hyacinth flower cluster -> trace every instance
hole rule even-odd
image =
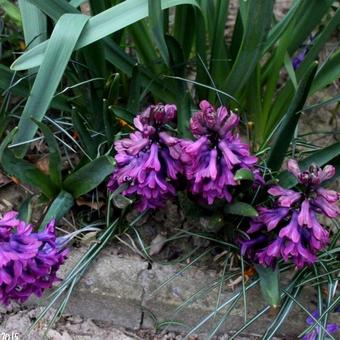
[[[238,184],[234,178],[236,171],[240,169],[246,169],[254,172],[254,166],[257,162],[257,158],[251,155],[249,145],[241,141],[240,137],[235,131],[239,124],[240,120],[239,116],[234,113],[224,106],[219,107],[217,110],[208,102],[204,100],[200,104],[200,111],[196,112],[191,119],[190,124],[191,132],[197,141],[182,141],[183,153],[183,158],[186,178],[189,180],[190,186],[189,190],[194,194],[202,198],[209,204],[213,204],[216,199],[224,199],[230,203],[232,200],[231,188]]]
[[[305,336],[301,339],[304,340],[314,340],[318,339],[319,335],[321,332],[321,328],[320,326],[316,326],[312,331],[304,335]],[[333,334],[338,332],[340,330],[340,326],[335,323],[329,323],[326,325],[326,329],[329,334]],[[310,316],[307,317],[306,322],[309,326],[313,325],[316,323],[314,319],[318,320],[320,316],[318,311],[316,309],[312,314],[313,318]]]
[[[179,177],[186,180],[190,192],[208,204],[213,204],[216,199],[232,200],[231,188],[238,184],[234,177],[237,170],[243,168],[252,171],[258,159],[250,154],[249,145],[242,142],[235,130],[239,124],[239,116],[222,106],[216,110],[211,104],[203,100],[200,104],[200,111],[193,114],[190,123],[190,129],[196,141],[178,138],[166,132],[166,125],[175,121],[177,111],[175,105],[164,105],[160,104],[150,106],[135,118],[134,125],[137,131],[130,134],[128,138],[121,139],[115,143],[116,155],[116,168],[108,184],[108,188],[113,192],[126,182],[130,186],[122,193],[127,196],[137,195],[137,208],[142,211],[147,209],[164,207],[165,201],[175,195],[175,184]]]
[[[274,207],[258,207],[259,216],[252,220],[248,234],[250,239],[242,242],[241,253],[264,266],[275,267],[277,261],[282,258],[285,262],[292,261],[298,269],[316,262],[318,252],[325,248],[329,240],[329,232],[320,221],[320,215],[329,218],[336,218],[340,213],[339,205],[340,193],[322,187],[323,182],[335,176],[335,168],[329,164],[322,169],[315,165],[311,165],[307,171],[301,171],[295,160],[288,160],[288,169],[298,180],[297,190],[283,188],[277,185],[270,188],[268,192],[274,199]]]
[[[175,189],[171,181],[177,179],[178,174],[182,172],[182,167],[179,160],[180,156],[179,141],[168,133],[166,131],[166,125],[174,121],[177,113],[175,105],[163,105],[159,104],[150,106],[134,119],[134,125],[137,131],[130,134],[128,138],[121,139],[115,142],[116,158],[116,168],[109,181],[108,187],[112,192],[125,183],[129,185],[123,193],[126,197],[137,195],[137,208],[141,211],[151,208],[152,209],[164,207],[166,200],[175,195]]]
[[[17,218],[18,214],[16,211],[6,212],[0,221],[0,300],[3,304],[8,305],[12,301],[24,302],[33,294],[39,297],[43,294],[44,290],[52,287],[53,283],[59,280],[57,276],[57,272],[67,257],[68,251],[65,247],[65,242],[57,238],[55,232],[55,222],[53,219],[42,232],[33,232],[32,226]]]

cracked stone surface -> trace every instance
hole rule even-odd
[[[180,324],[183,324],[191,328],[215,309],[218,299],[219,285],[204,294],[178,313],[174,313],[176,309],[195,293],[215,282],[218,278],[218,273],[211,270],[203,270],[193,266],[182,272],[178,272],[183,266],[153,264],[151,269],[146,261],[134,256],[120,257],[116,255],[109,248],[104,250],[78,285],[70,299],[65,315],[78,315],[85,319],[90,319],[109,323],[115,327],[121,327],[136,331],[142,328],[152,329],[155,325],[155,319],[151,315],[157,316],[157,321],[174,320],[180,322],[168,326],[166,331],[184,332],[189,329]],[[306,315],[297,308],[295,308],[289,319],[280,330],[280,334],[286,339],[294,339],[305,327]],[[244,308],[242,294],[240,300],[220,329],[221,333],[229,333],[238,329],[244,324]],[[259,290],[255,288],[249,291],[247,295],[247,315],[248,319],[265,306]],[[257,334],[262,332],[271,322],[272,318],[269,314],[259,320],[249,332]],[[221,320],[222,314],[216,314],[211,320],[200,328],[197,332],[208,333]],[[62,277],[78,260],[84,250],[78,249],[71,256],[66,266],[63,270]],[[312,307],[312,303],[315,298],[314,293],[306,291],[300,300],[307,308]],[[221,290],[220,305],[235,293],[227,286],[228,281]],[[174,277],[167,284],[158,288],[171,277]],[[31,299],[30,304],[35,302]]]

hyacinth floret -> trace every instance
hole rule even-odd
[[[137,208],[141,211],[151,208],[152,209],[164,207],[166,200],[175,195],[175,189],[171,181],[177,179],[178,174],[182,172],[182,168],[180,160],[181,152],[178,139],[166,132],[166,124],[173,122],[176,118],[177,111],[175,105],[167,104],[168,105],[157,104],[148,107],[134,119],[134,124],[136,131],[130,134],[128,138],[124,138],[115,142],[116,158],[116,168],[112,175],[108,184],[108,187],[112,192],[124,184],[128,184],[128,187],[122,192],[126,196],[137,196]]]
[[[3,304],[8,305],[10,301],[24,302],[33,294],[40,297],[45,289],[52,287],[53,283],[59,280],[57,276],[57,272],[66,259],[68,252],[64,244],[60,246],[56,237],[55,230],[55,220],[50,221],[44,230],[40,232],[34,232],[31,224],[28,224],[18,218],[18,212],[12,211],[4,214],[0,221],[0,299]]]
[[[329,218],[335,218],[340,214],[340,210],[337,204],[339,202],[340,196],[338,192],[322,187],[323,183],[335,175],[335,168],[329,164],[322,169],[315,165],[311,165],[307,171],[301,171],[296,160],[288,160],[288,170],[297,178],[298,184],[297,189],[285,189],[278,185],[273,186],[267,191],[274,199],[274,207],[258,207],[259,216],[252,220],[248,233],[251,239],[242,242],[241,250],[244,255],[254,258],[262,265],[274,267],[277,261],[282,258],[285,262],[292,261],[299,268],[312,264],[316,261],[318,252],[324,249],[329,241],[329,232],[320,221],[320,215]]]
[[[238,185],[234,178],[235,172],[239,169],[243,168],[253,171],[257,158],[250,154],[249,145],[241,141],[239,134],[235,131],[240,121],[239,116],[234,113],[226,107],[222,106],[216,110],[208,101],[204,100],[199,105],[200,111],[196,112],[191,119],[190,124],[190,128],[193,135],[196,139],[195,141],[182,141],[183,153],[181,158],[185,165],[185,172],[186,176],[190,182],[190,191],[194,194],[202,198],[209,204],[213,204],[216,199],[224,199],[231,203],[232,200],[231,187]]]

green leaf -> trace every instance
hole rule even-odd
[[[53,219],[55,219],[58,221],[69,212],[69,211],[72,207],[74,203],[74,201],[73,196],[69,193],[65,191],[62,190],[58,195],[53,201],[44,217],[43,221],[41,222],[39,230],[43,230],[48,223]]]
[[[177,114],[177,122],[179,135],[185,137],[189,138],[191,135],[189,128],[189,124],[191,116],[191,97],[189,93],[188,93],[182,97],[179,98],[179,102],[177,104],[178,111]]]
[[[27,79],[21,78],[17,80],[15,78],[15,72],[11,71],[9,68],[4,65],[0,64],[0,89],[9,91],[16,96],[21,97],[28,97],[30,90],[29,85]],[[51,106],[56,109],[69,112],[71,107],[67,103],[67,99],[64,95],[60,95],[54,98],[51,103]]]
[[[281,166],[294,134],[294,132],[301,114],[301,111],[305,103],[317,68],[317,63],[313,63],[310,68],[304,77],[299,84],[296,94],[292,100],[284,119],[278,131],[275,136],[275,141],[274,141],[269,154],[267,165],[270,169],[274,171],[279,170]]]
[[[234,178],[235,181],[239,181],[246,180],[252,181],[254,180],[254,176],[253,176],[252,172],[246,169],[240,169],[236,171]]]
[[[248,204],[243,202],[233,202],[235,203],[227,204],[224,208],[224,213],[229,214],[237,215],[247,217],[257,217],[258,215],[258,213],[255,208]]]
[[[36,6],[32,4],[27,0],[18,0],[18,3],[21,14],[25,41],[26,45],[30,49],[37,45],[46,40],[47,30],[47,18]]]
[[[309,37],[314,28],[320,24],[324,15],[329,12],[331,6],[334,0],[326,0],[322,1],[316,0],[309,0],[308,2],[304,1],[299,1],[299,9],[297,10],[296,21],[293,22],[294,28],[294,33],[291,37],[290,45],[288,49],[289,54],[292,54],[295,50],[299,48],[302,43]]]
[[[21,203],[19,208],[18,211],[19,215],[18,216],[19,219],[24,221],[27,223],[29,223],[31,219],[32,213],[32,200],[34,196],[30,196]]]
[[[187,60],[190,54],[195,36],[195,27],[196,27],[195,23],[197,19],[195,13],[196,9],[192,6],[182,6],[176,9],[176,11],[173,36],[180,45],[183,50],[185,60]],[[198,28],[201,29],[202,27]]]
[[[12,141],[17,131],[17,127],[15,127],[9,132],[3,140],[0,145],[0,163],[2,163],[2,161],[3,155],[7,147]]]
[[[166,42],[170,55],[170,66],[173,72],[176,76],[184,77],[185,73],[186,66],[186,62],[184,58],[184,53],[182,48],[178,41],[170,35],[166,35],[165,38]],[[178,86],[182,89],[184,84],[181,81]]]
[[[340,142],[324,148],[314,153],[310,156],[299,162],[300,169],[303,171],[307,170],[311,164],[315,164],[321,167],[322,166],[328,163],[335,158],[340,155]],[[290,188],[297,184],[297,179],[287,171],[282,171],[278,177],[280,185],[285,188]]]
[[[136,65],[133,70],[132,77],[130,84],[128,101],[127,106],[127,111],[131,112],[135,114],[139,111],[139,107],[141,104],[141,90],[142,90],[140,66]]]
[[[6,14],[18,25],[21,25],[21,19],[20,12],[16,6],[8,0],[0,0],[0,6],[5,13]]]
[[[64,189],[72,194],[76,198],[82,195],[87,193],[95,188],[106,179],[106,177],[112,173],[114,168],[114,161],[112,157],[108,156],[102,156],[90,162],[84,166],[67,177],[63,185]]]
[[[6,149],[3,153],[0,161],[3,168],[8,174],[17,178],[22,182],[39,188],[46,197],[51,198],[54,196],[58,189],[51,180],[49,176],[45,174],[32,164],[28,161],[16,158],[10,150]]]
[[[153,34],[154,41],[159,51],[161,56],[166,64],[169,65],[170,60],[169,59],[169,54],[167,46],[164,35],[164,29],[163,14],[161,6],[161,0],[148,0],[149,14],[149,22],[151,30]]]
[[[75,14],[65,14],[58,22],[49,41],[47,50],[42,64],[40,67],[31,92],[20,119],[18,126],[18,132],[15,137],[14,143],[20,143],[25,142],[33,138],[37,129],[37,125],[31,119],[32,117],[39,121],[41,121],[49,106],[64,72],[78,38],[85,25],[88,20],[87,16]],[[15,150],[18,156],[23,157],[27,150],[28,144]]]
[[[119,4],[89,19],[89,23],[88,24],[82,33],[75,47],[75,50],[79,49],[103,38],[148,16],[148,0],[127,0]],[[40,65],[44,59],[48,42],[48,41],[37,46],[20,57],[13,63],[12,68],[14,70],[23,70],[35,67]],[[199,6],[195,0],[162,0],[162,10],[178,5],[189,4]]]
[[[123,72],[129,77],[131,77],[135,66],[136,62],[129,54],[125,53],[123,49],[118,46],[112,39],[105,38],[104,43],[106,50],[106,57],[109,62]],[[175,101],[176,95],[175,91],[171,88],[165,84],[164,80],[159,80],[155,74],[151,70],[144,68],[140,66],[140,76],[143,83],[144,88],[148,88],[157,98],[162,98],[164,102],[170,103]]]
[[[339,24],[340,16],[340,9],[338,9],[334,16],[328,21],[323,29],[315,38],[304,60],[300,66],[296,71],[296,74],[298,81],[305,75],[311,65],[315,60]],[[287,109],[294,92],[294,88],[292,82],[289,80],[279,93],[277,94],[276,99],[271,108],[264,138],[264,141],[269,136],[274,128],[280,120]],[[328,1],[322,2],[313,0],[310,4],[324,6]],[[305,6],[307,6],[306,11],[309,10],[309,3],[301,2]],[[296,26],[293,31],[297,32]],[[288,36],[290,43],[291,41],[290,36]]]
[[[87,0],[72,0],[69,2],[72,6],[77,7],[78,7],[86,1]]]
[[[266,302],[271,306],[275,308],[279,308],[280,302],[279,271],[278,266],[274,270],[271,268],[267,268],[257,264],[255,264],[256,270],[260,278],[260,283],[261,291]]]
[[[72,122],[74,126],[75,131],[79,134],[80,142],[81,140],[82,145],[88,154],[92,159],[96,157],[97,153],[97,146],[94,139],[91,136],[83,120],[80,116],[76,111],[72,111]]]
[[[104,99],[103,102],[103,115],[105,132],[106,140],[109,146],[111,146],[112,145],[114,141],[115,135],[119,132],[120,128],[119,124],[113,113],[108,107],[108,100]]]
[[[131,125],[133,125],[133,119],[136,117],[131,112],[123,108],[116,106],[110,106],[109,109],[111,111],[115,114],[116,117]]]
[[[216,7],[215,14],[214,31],[214,35],[212,39],[211,56],[211,65],[210,70],[211,76],[215,83],[217,88],[222,87],[225,80],[225,76],[228,71],[229,67],[228,59],[227,48],[225,37],[225,25],[227,21],[228,15],[229,0],[218,0],[215,5]]]
[[[249,2],[249,7],[247,13],[247,24],[239,51],[234,64],[227,78],[225,85],[225,92],[234,95],[241,90],[248,80],[255,68],[257,63],[262,55],[263,47],[271,22],[272,17],[273,1],[271,0],[253,0]]]
[[[288,54],[289,53],[286,53],[284,59],[284,64],[287,72],[293,84],[295,90],[297,90],[298,86],[296,76],[295,71],[293,67],[292,61]]]
[[[334,53],[333,53],[329,58],[320,68],[317,73],[312,85],[311,91],[311,95],[318,91],[324,88],[336,80],[340,78],[340,49],[339,49]]]
[[[54,21],[58,21],[60,17],[64,14],[69,13],[79,14],[80,12],[73,6],[66,1],[64,0],[29,0],[29,1],[42,11],[52,18]]]
[[[61,175],[62,167],[62,159],[59,147],[57,142],[53,134],[47,125],[41,122],[34,120],[34,121],[38,126],[44,135],[46,141],[48,145],[49,153],[49,173],[51,180],[56,186],[60,187],[62,182],[62,173]]]
[[[16,158],[11,151],[7,148],[8,144],[12,141],[17,131],[17,128],[14,128],[4,139],[0,145],[0,163],[2,167],[8,174],[13,176],[17,178],[21,181],[25,183],[29,184],[38,188],[43,192],[45,196],[49,198],[53,197],[57,190],[58,190],[48,176],[41,171],[32,164],[27,161]]]
[[[287,33],[287,29],[290,25],[292,21],[296,19],[297,15],[297,11],[301,3],[297,1],[293,3],[293,4],[289,9],[289,10],[282,20],[277,23],[270,31],[266,40],[265,46],[264,48],[264,52],[267,52],[286,31]]]

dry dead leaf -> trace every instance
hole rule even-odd
[[[3,186],[11,182],[12,180],[0,171],[0,186]]]
[[[39,159],[35,164],[39,170],[40,170],[46,174],[49,174],[49,159],[46,157]]]
[[[104,202],[102,201],[89,201],[81,197],[76,200],[76,204],[79,206],[87,206],[91,208],[91,209],[98,210],[102,208],[104,204]]]
[[[150,256],[158,255],[164,246],[166,242],[166,238],[163,235],[159,234],[152,240],[150,248],[150,253],[149,251]]]

